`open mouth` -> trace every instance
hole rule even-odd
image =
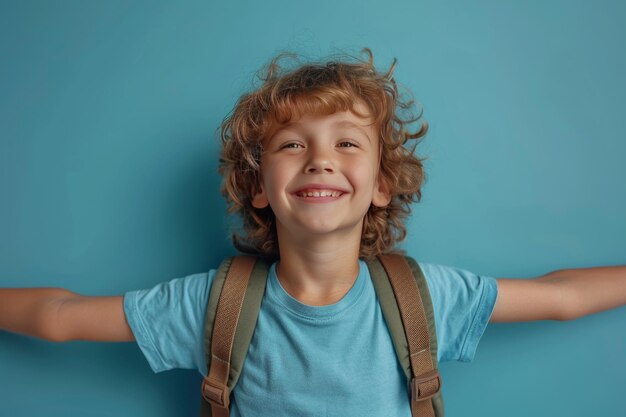
[[[335,190],[321,190],[315,189],[317,190],[301,190],[296,192],[295,195],[299,197],[315,197],[319,198],[324,197],[338,197],[343,195],[343,192]]]

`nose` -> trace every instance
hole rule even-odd
[[[305,172],[310,174],[323,173],[333,173],[335,169],[333,165],[332,159],[330,155],[326,152],[322,150],[318,149],[311,149],[309,158],[307,161],[305,168]]]

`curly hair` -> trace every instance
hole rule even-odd
[[[422,119],[421,109],[416,113],[410,112],[415,103],[413,99],[402,100],[396,83],[392,75],[397,61],[395,57],[389,71],[380,74],[373,65],[373,54],[369,48],[363,48],[368,57],[367,61],[347,54],[321,62],[299,63],[297,54],[282,51],[257,73],[262,85],[254,91],[242,95],[231,112],[225,117],[220,126],[222,150],[220,158],[219,172],[223,177],[221,191],[227,202],[229,212],[239,214],[242,221],[243,234],[232,232],[233,243],[238,250],[276,260],[279,256],[275,217],[270,207],[259,209],[253,207],[252,199],[260,186],[260,160],[264,140],[271,137],[281,126],[304,115],[329,115],[339,111],[350,111],[361,117],[367,117],[356,110],[356,102],[364,103],[375,121],[380,142],[380,169],[379,174],[389,189],[391,200],[385,208],[371,205],[364,218],[359,256],[368,259],[394,250],[395,244],[406,237],[405,218],[411,213],[411,203],[421,200],[421,188],[425,180],[422,158],[415,157],[415,148],[428,129],[428,123]],[[279,64],[287,57],[294,58],[300,65],[293,70]],[[420,128],[411,133],[407,126],[420,120]],[[406,147],[408,139],[416,139],[412,147]]]

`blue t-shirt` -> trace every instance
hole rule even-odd
[[[359,261],[360,271],[354,285],[342,299],[332,305],[312,306],[301,303],[284,290],[276,277],[275,264],[271,266],[257,324],[239,380],[231,396],[231,416],[342,416],[411,416],[406,378],[399,363],[365,262]],[[197,369],[203,376],[207,373],[203,342],[204,321],[208,297],[215,270],[161,283],[151,289],[127,292],[124,299],[125,315],[139,345],[154,373],[176,368]],[[491,315],[497,295],[497,280],[452,267],[419,263],[427,281],[432,300],[436,325],[439,361],[457,361],[470,362]]]

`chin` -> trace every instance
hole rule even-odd
[[[362,227],[362,223],[348,225],[316,219],[315,221],[307,222],[301,224],[301,227],[308,233],[316,235],[322,235],[326,234],[330,235],[335,233],[340,234],[350,233],[356,229],[360,231]]]

